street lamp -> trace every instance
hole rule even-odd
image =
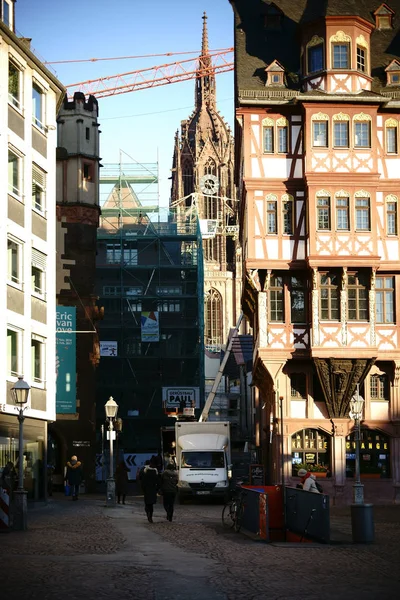
[[[17,489],[14,493],[14,504],[13,527],[17,530],[27,530],[27,492],[24,488],[24,470],[23,449],[24,445],[23,436],[23,425],[25,418],[23,413],[26,408],[26,404],[28,400],[30,388],[29,384],[25,381],[22,376],[19,376],[17,381],[11,389],[13,399],[15,404],[18,408],[19,434],[19,455],[18,462],[19,466],[18,473],[18,485]]]
[[[355,421],[356,459],[355,463],[356,469],[355,478],[355,482],[353,486],[353,503],[351,506],[351,517],[353,542],[358,543],[369,542],[373,542],[374,538],[373,504],[364,504],[364,487],[361,483],[360,478],[360,441],[361,435],[360,424],[363,410],[364,400],[359,393],[359,384],[357,384],[357,390],[355,396],[353,396],[350,402],[350,410],[349,417]]]
[[[355,464],[355,482],[353,486],[353,500],[354,504],[364,504],[364,486],[361,482],[360,477],[360,444],[361,434],[360,423],[361,421],[364,403],[364,399],[359,395],[359,384],[357,384],[357,391],[350,401],[350,412],[349,414],[350,418],[354,420],[355,424],[356,457]]]
[[[106,418],[109,422],[109,431],[110,453],[110,464],[109,477],[107,480],[107,488],[106,505],[111,507],[115,505],[116,498],[115,491],[115,483],[113,469],[113,443],[114,421],[116,417],[118,410],[118,405],[111,396],[105,405],[105,410]]]

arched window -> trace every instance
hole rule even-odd
[[[366,476],[384,478],[390,477],[390,446],[389,437],[377,430],[361,429],[360,448],[360,474]],[[356,442],[354,432],[346,438],[346,477],[355,477]]]
[[[189,194],[193,193],[193,172],[192,165],[188,162],[186,162],[183,166],[182,170],[183,184],[184,196],[188,196]]]
[[[293,434],[291,439],[292,453],[292,475],[295,476],[299,468],[304,468],[311,471],[318,472],[325,472],[330,465],[330,460],[331,444],[329,435],[317,429],[304,429]]]
[[[213,174],[211,175],[216,175],[216,164],[214,160],[210,157],[209,157],[206,162],[204,166],[204,174],[206,175]]]
[[[206,293],[205,302],[205,344],[208,350],[212,350],[219,351],[222,344],[222,298],[219,292],[215,289],[211,289]]]

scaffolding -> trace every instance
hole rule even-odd
[[[129,451],[144,451],[158,446],[160,427],[166,423],[162,402],[162,389],[169,387],[199,387],[200,398],[204,401],[204,349],[203,264],[201,234],[197,216],[178,214],[176,210],[160,208],[158,198],[158,165],[121,161],[116,164],[104,164],[100,179],[101,216],[97,239],[96,275],[99,304],[105,309],[100,331],[100,362],[98,388],[99,418],[103,418],[100,408],[111,394],[120,406],[120,413],[124,421],[124,448]],[[143,321],[151,313],[158,322],[158,333],[150,342],[143,334]],[[112,356],[101,351],[107,348],[114,348]]]

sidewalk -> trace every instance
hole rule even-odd
[[[295,547],[276,546],[254,541],[221,526],[221,505],[191,504],[176,507],[176,519],[171,523],[167,522],[161,503],[156,504],[153,526],[146,521],[142,497],[128,497],[128,504],[106,509],[104,495],[87,495],[74,502],[57,493],[47,506],[30,509],[28,515],[28,531],[0,535],[0,556],[2,572],[0,588],[1,596],[8,600],[104,600],[187,600],[277,600],[290,599],[393,600],[399,596],[400,581],[398,564],[400,560],[400,506],[376,507],[375,516],[376,540],[374,544],[353,545],[348,538],[351,533],[350,508],[332,508],[331,514],[332,527],[342,536],[340,545],[303,545]]]

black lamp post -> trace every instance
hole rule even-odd
[[[114,421],[116,417],[118,410],[118,405],[111,396],[105,405],[105,410],[106,418],[109,423],[109,431],[110,453],[110,462],[109,477],[107,480],[107,488],[106,505],[111,507],[115,505],[116,500],[114,475],[113,468],[113,445]]]
[[[12,396],[15,404],[18,408],[19,434],[18,485],[17,489],[14,493],[14,504],[13,527],[17,530],[27,530],[27,492],[24,488],[24,470],[23,449],[24,445],[23,434],[23,425],[25,418],[23,413],[26,408],[30,390],[29,384],[24,380],[22,376],[19,376],[17,381],[11,389]]]

